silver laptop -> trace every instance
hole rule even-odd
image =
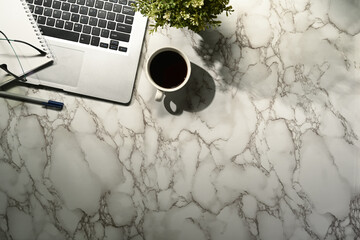
[[[125,104],[129,103],[131,99],[147,23],[147,19],[133,9],[131,0],[27,0],[30,9],[55,57],[56,61],[54,65],[29,77],[28,83],[57,88],[64,91]]]

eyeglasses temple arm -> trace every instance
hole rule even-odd
[[[46,52],[31,44],[27,42],[19,40],[13,40],[8,38],[6,34],[2,31],[0,29],[0,33],[6,38],[4,39],[0,39],[1,40],[6,40],[10,45],[12,41],[13,42],[17,42],[25,44],[33,48],[39,52],[41,56],[45,56],[47,54]]]
[[[0,67],[0,69],[4,70],[4,71],[16,79],[13,80],[19,80],[23,82],[27,82],[25,81],[27,80],[14,74],[10,71],[7,69],[7,65],[5,64],[1,64]]]
[[[9,41],[11,41],[25,44],[35,49],[39,52],[41,56],[45,56],[47,54],[46,52],[31,44],[27,42],[19,40],[10,40],[9,38]]]

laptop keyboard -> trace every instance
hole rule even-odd
[[[131,6],[134,1],[130,0],[27,0],[29,7],[43,34],[43,35],[62,39],[80,43],[96,47],[110,49],[116,51],[126,52],[127,50],[123,43],[129,42],[135,13],[133,7]]]

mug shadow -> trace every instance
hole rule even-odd
[[[183,88],[179,90],[174,92],[170,92],[165,94],[163,103],[166,110],[170,113],[174,115],[181,115],[184,111],[191,112],[198,112],[203,110],[210,105],[214,98],[216,89],[214,80],[209,73],[202,68],[195,64],[191,62],[191,74],[190,78],[188,82]]]

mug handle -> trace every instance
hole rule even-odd
[[[163,99],[164,93],[162,91],[158,90],[157,89],[155,96],[155,100],[159,102],[160,101]]]

